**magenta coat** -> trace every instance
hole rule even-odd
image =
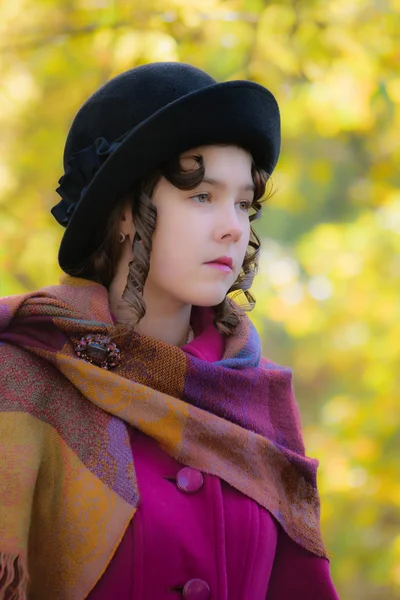
[[[136,430],[131,429],[131,443],[141,500],[136,514],[105,572],[87,598],[93,600],[339,600],[330,577],[328,560],[315,556],[291,540],[267,510],[217,477],[186,467],[164,452],[154,440]],[[183,349],[207,361],[218,360],[223,348],[220,336],[211,324],[205,325],[196,339]]]

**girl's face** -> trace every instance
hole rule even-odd
[[[181,156],[183,168],[195,166],[193,154],[202,154],[206,173],[203,182],[194,190],[179,190],[162,177],[154,192],[152,200],[157,209],[157,220],[153,240],[149,274],[146,284],[146,292],[172,298],[182,303],[201,306],[214,306],[221,302],[239,274],[249,242],[250,229],[249,210],[254,194],[254,187],[251,170],[252,161],[250,155],[242,149],[232,146],[207,146],[194,149]],[[232,268],[213,262],[222,257],[232,260]]]
[[[203,146],[184,153],[181,158],[184,169],[197,166],[192,155],[201,154],[204,162],[205,176],[201,184],[193,190],[180,190],[162,177],[155,189],[152,200],[157,209],[157,220],[153,239],[149,273],[144,290],[145,300],[152,298],[176,305],[214,306],[222,302],[240,272],[249,241],[250,232],[249,211],[254,195],[254,188],[251,169],[252,163],[251,156],[244,150],[234,146]],[[218,263],[217,259],[223,259],[229,265]]]

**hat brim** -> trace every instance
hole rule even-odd
[[[128,192],[132,185],[170,158],[197,146],[208,144],[227,143],[238,144],[248,149],[257,165],[271,174],[279,157],[280,147],[280,120],[279,109],[274,97],[265,87],[249,81],[231,81],[212,85],[189,94],[164,107],[133,129],[123,142],[105,162],[89,184],[83,197],[76,208],[62,238],[58,257],[61,268],[67,273],[74,271],[99,248],[104,238],[108,219],[116,202]]]

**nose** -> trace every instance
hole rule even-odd
[[[218,223],[214,230],[217,241],[225,239],[235,242],[241,238],[245,230],[244,218],[240,218],[240,216],[235,209],[231,210],[225,210],[220,213]]]

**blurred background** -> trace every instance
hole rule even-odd
[[[330,553],[333,578],[341,598],[371,600],[400,598],[400,415],[399,403],[400,309],[400,0],[141,0],[1,0],[0,15],[0,296],[20,293],[58,282],[57,251],[62,232],[48,211],[59,199],[54,190],[62,173],[62,151],[69,124],[82,102],[105,81],[123,70],[151,61],[183,61],[205,69],[218,80],[251,79],[268,87],[278,99],[282,114],[283,138],[282,155],[272,181],[275,193],[266,206],[258,230],[263,242],[261,266],[254,287],[258,305],[251,315],[262,336],[264,354],[274,361],[292,366],[308,454],[319,458],[323,534]]]

